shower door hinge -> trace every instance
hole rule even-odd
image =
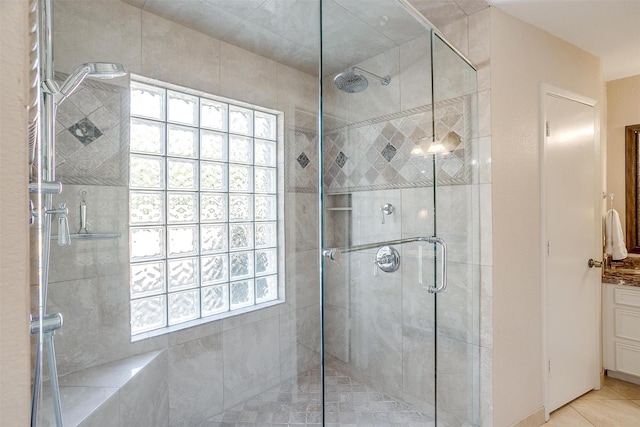
[[[551,242],[549,241],[547,241],[547,255],[550,255],[550,250]]]
[[[547,121],[545,123],[545,131],[546,137],[550,137],[550,123],[551,122]]]
[[[548,361],[548,372],[550,376],[552,372],[552,364],[550,358]]]

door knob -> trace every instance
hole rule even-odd
[[[588,264],[589,267],[591,268],[595,267],[597,268],[601,268],[602,266],[602,261],[596,261],[593,259],[589,259]]]

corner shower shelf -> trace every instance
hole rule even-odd
[[[91,233],[87,234],[70,234],[71,239],[79,239],[83,240],[90,239],[115,239],[121,237],[121,233]],[[51,238],[53,240],[59,237],[56,235],[52,235]]]

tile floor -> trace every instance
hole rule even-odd
[[[640,386],[605,376],[604,386],[599,390],[590,392],[562,407],[551,414],[549,422],[543,425],[544,427],[640,427]]]
[[[322,393],[319,371],[312,371],[294,378],[291,382],[285,382],[271,390],[226,411],[208,420],[201,427],[219,427],[320,426],[322,422],[321,417],[321,405]],[[376,391],[343,375],[332,369],[327,369],[325,379],[327,390],[326,401],[326,426],[330,427],[363,426],[386,426],[423,427],[434,426],[432,418],[391,397]]]
[[[265,393],[228,410],[204,423],[201,427],[232,427],[321,426],[321,385],[318,371],[311,371],[280,385]],[[430,427],[434,426],[432,418],[391,397],[378,392],[333,370],[327,370],[326,381],[327,391],[327,427],[363,426],[383,426]],[[640,386],[606,376],[602,390],[589,392],[552,413],[549,422],[542,427],[640,427]]]

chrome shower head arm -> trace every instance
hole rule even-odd
[[[361,68],[357,67],[353,66],[355,67],[352,67],[352,71],[358,70],[359,71],[363,72],[372,76],[376,78],[380,81],[383,86],[386,86],[390,84],[391,77],[388,75],[381,77],[375,74]]]

